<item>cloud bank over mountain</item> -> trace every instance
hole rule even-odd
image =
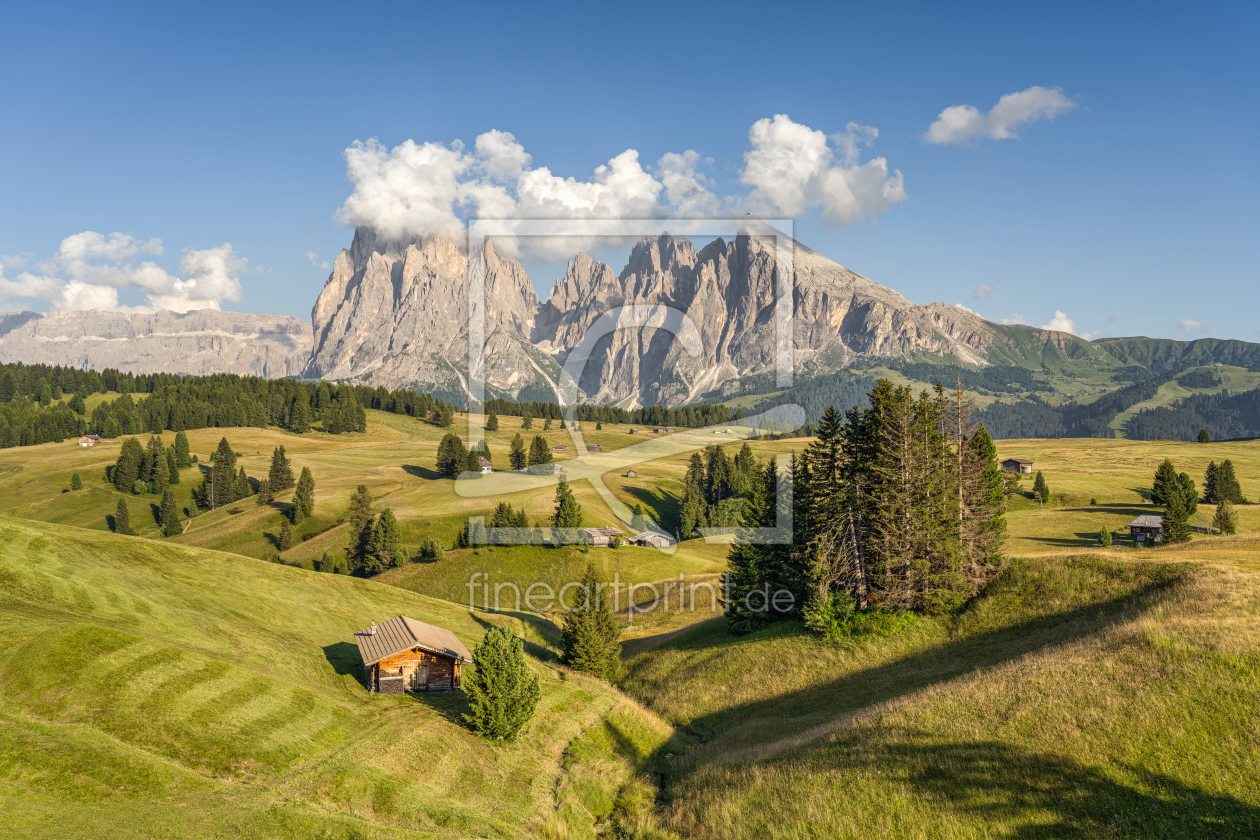
[[[884,211],[906,198],[901,172],[891,172],[884,157],[861,161],[861,150],[878,139],[878,129],[850,122],[843,132],[829,136],[780,114],[753,124],[737,184],[748,190],[724,193],[701,169],[712,161],[695,150],[666,153],[646,167],[635,149],[627,149],[594,170],[587,179],[556,175],[547,166],[535,166],[532,156],[510,132],[493,130],[478,136],[470,150],[460,140],[449,144],[408,140],[391,149],[374,139],[354,142],[345,152],[347,173],[354,188],[338,212],[338,219],[349,226],[370,228],[389,241],[434,234],[461,239],[464,218],[511,219],[632,219],[713,215],[740,216],[749,211],[765,216],[789,217],[817,209],[827,224],[839,228]],[[573,254],[573,242],[545,238],[499,245],[509,255],[553,259]]]

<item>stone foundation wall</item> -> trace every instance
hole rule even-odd
[[[381,675],[378,680],[379,684],[378,692],[382,694],[396,694],[400,695],[404,693],[404,678],[401,676],[393,676]]]

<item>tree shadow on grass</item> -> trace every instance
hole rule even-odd
[[[767,762],[768,767],[790,763],[794,772],[840,774],[848,772],[878,774],[890,784],[899,784],[982,825],[1011,826],[1008,836],[1020,840],[1048,840],[1065,837],[1140,837],[1232,838],[1260,836],[1260,808],[1226,795],[1205,791],[1144,768],[1116,763],[1111,774],[1060,755],[1045,755],[991,740],[941,744],[939,734],[898,728],[881,730],[872,740],[870,732],[857,733]]]
[[[664,491],[653,493],[650,489],[631,486],[625,486],[624,490],[650,510],[655,510],[657,515],[653,518],[660,524],[681,522],[681,500],[672,494]]]
[[[346,642],[338,642],[322,648],[326,659],[333,668],[335,673],[340,676],[353,676],[366,690],[367,684],[362,661],[357,645]]]
[[[415,465],[403,464],[402,468],[406,473],[413,476],[430,480],[436,480],[444,477],[435,470]]]
[[[469,726],[464,716],[471,713],[471,708],[466,694],[461,690],[457,689],[449,692],[408,694],[407,696],[419,704],[428,708],[450,723],[463,727]]]
[[[485,610],[478,608],[482,612],[501,615],[515,618],[529,625],[542,637],[546,638],[550,635],[555,635],[554,625],[543,617],[529,613],[504,610]],[[554,664],[559,662],[559,658],[555,652],[549,648],[527,639],[521,639],[526,653],[537,660]],[[488,631],[497,625],[486,620],[474,612],[472,616],[474,620]],[[544,630],[543,624],[548,626],[549,630]]]
[[[846,716],[969,674],[991,670],[1019,658],[1076,642],[1140,615],[1168,595],[1184,575],[1174,574],[1118,597],[930,647],[884,665],[873,667],[827,683],[704,715],[688,723],[687,728],[702,744],[675,766],[681,774],[700,760],[747,748],[755,752],[770,742],[804,735],[835,724]],[[772,628],[761,633],[809,632],[801,628]],[[686,645],[686,635],[679,641]]]

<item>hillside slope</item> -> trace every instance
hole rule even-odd
[[[537,717],[517,744],[491,745],[459,723],[466,704],[460,693],[422,698],[370,696],[359,682],[360,663],[352,631],[400,613],[451,628],[471,649],[489,624],[462,608],[369,581],[312,573],[234,555],[0,517],[0,627],[7,642],[0,659],[0,798],[6,837],[530,837],[548,825],[571,836],[591,836],[594,818],[607,818],[615,800],[651,802],[617,743],[644,753],[660,745],[669,731],[602,683],[567,674],[523,623],[497,615],[525,635],[544,689]]]
[[[660,822],[684,836],[698,838],[910,837],[1253,837],[1260,833],[1260,785],[1254,769],[1260,746],[1260,587],[1255,560],[1260,545],[1251,537],[1133,555],[1132,550],[1014,562],[968,611],[953,621],[925,619],[890,637],[857,643],[852,649],[824,645],[799,625],[782,623],[742,638],[729,634],[721,618],[681,635],[630,661],[625,688],[690,734],[695,745],[671,763]]]

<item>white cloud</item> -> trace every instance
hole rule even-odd
[[[1189,333],[1192,333],[1205,331],[1205,328],[1202,323],[1196,320],[1188,319],[1183,319],[1178,324],[1179,329]]]
[[[828,224],[841,227],[883,211],[905,198],[901,172],[891,174],[883,157],[860,162],[860,149],[878,138],[878,130],[850,123],[844,132],[831,137],[779,115],[753,124],[739,182],[752,188],[747,196],[718,196],[699,167],[713,162],[694,150],[662,155],[651,170],[645,169],[636,150],[627,149],[593,171],[589,178],[562,177],[539,165],[510,132],[492,130],[477,137],[470,152],[462,142],[419,144],[410,139],[390,150],[377,140],[357,141],[345,151],[347,174],[354,187],[336,215],[346,225],[372,227],[384,239],[397,240],[437,234],[460,239],[464,215],[493,219],[631,219],[712,215],[723,208],[737,216],[747,209],[782,217],[817,209]],[[531,256],[548,259],[571,255],[574,245],[613,244],[566,241],[559,237],[536,237],[524,242],[499,241],[500,249],[510,254],[527,248]]]
[[[1070,333],[1076,335],[1078,330],[1076,323],[1071,319],[1061,310],[1056,310],[1052,319],[1047,323],[1040,325],[1040,329],[1057,331]]]
[[[820,209],[823,220],[835,227],[846,226],[883,211],[906,198],[902,174],[898,171],[890,176],[886,160],[880,157],[859,164],[859,147],[872,143],[878,136],[878,130],[851,122],[843,133],[828,138],[823,132],[794,122],[786,114],[757,121],[749,130],[750,147],[744,154],[745,166],[740,174],[741,182],[753,188],[746,201],[754,211],[794,217],[810,209]]]
[[[980,300],[991,294],[1000,283],[1002,281],[995,281],[994,283],[988,284],[982,284],[976,287],[974,291],[973,290],[972,300]]]
[[[1063,94],[1061,88],[1034,86],[1025,90],[1004,95],[986,115],[970,104],[947,107],[929,127],[924,136],[925,141],[936,144],[967,144],[978,138],[1005,139],[1018,138],[1015,130],[1024,125],[1043,119],[1051,119],[1059,114],[1077,108],[1076,103]]]
[[[318,268],[326,270],[330,268],[330,264],[326,261],[321,260],[315,252],[307,252],[305,256],[312,265]]]
[[[152,261],[135,262],[134,258],[141,254],[161,255],[164,250],[160,239],[140,241],[126,234],[114,233],[106,236],[91,230],[64,238],[56,255],[11,280],[4,278],[0,265],[0,295],[13,298],[44,299],[56,310],[91,310],[150,311],[168,309],[181,312],[205,308],[219,309],[222,300],[239,300],[241,290],[239,277],[248,262],[235,254],[229,244],[206,250],[185,249],[180,261],[180,270],[188,279],[174,276]],[[119,288],[136,288],[146,293],[146,305],[131,307],[119,305]]]
[[[1019,313],[1013,313],[1010,317],[1002,318],[1000,322],[1004,325],[1027,325],[1029,320]]]
[[[978,313],[961,303],[955,303],[954,306],[965,311],[974,315]]]

